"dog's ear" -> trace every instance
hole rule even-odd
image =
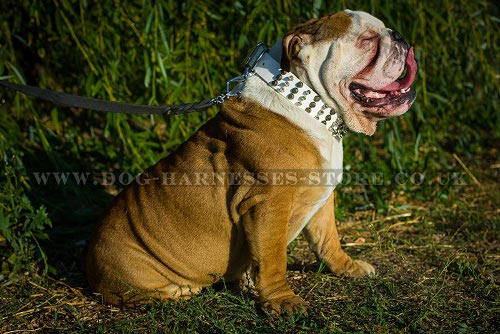
[[[281,60],[281,69],[282,69],[288,72],[290,71],[292,62],[297,61],[298,59],[298,55],[300,51],[302,46],[307,43],[310,39],[310,35],[306,34],[299,34],[293,33],[285,36],[282,41],[282,51],[283,49]]]
[[[350,14],[346,12],[339,12],[328,16],[320,18],[315,18],[308,21],[289,30],[282,40],[282,49],[281,68],[286,71],[290,71],[294,66],[299,65],[293,63],[300,61],[298,54],[303,46],[322,41],[334,40],[347,33],[352,23],[352,20]]]

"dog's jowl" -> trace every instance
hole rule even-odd
[[[410,87],[417,71],[412,49],[398,32],[385,27],[381,21],[365,13],[346,10],[320,19],[314,19],[293,28],[270,49],[266,49],[255,58],[244,88],[239,96],[230,98],[221,105],[220,112],[174,152],[144,172],[141,182],[129,185],[118,195],[98,226],[90,242],[86,264],[88,279],[93,290],[101,294],[106,302],[119,305],[131,305],[148,301],[152,298],[165,299],[185,298],[220,279],[235,283],[250,277],[264,307],[275,313],[305,311],[306,302],[292,291],[286,280],[286,246],[302,231],[313,250],[334,274],[359,277],[374,273],[374,267],[365,261],[351,259],[341,248],[334,218],[334,187],[341,180],[342,162],[342,135],[347,130],[373,135],[378,121],[406,113],[417,95]]]

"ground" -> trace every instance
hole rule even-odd
[[[312,333],[379,332],[438,333],[442,332],[465,333],[493,332],[499,328],[498,303],[499,299],[498,278],[498,223],[499,199],[497,182],[498,165],[486,166],[477,184],[472,181],[469,185],[456,188],[450,202],[431,199],[416,200],[407,195],[399,197],[395,195],[389,210],[382,214],[367,209],[343,214],[338,223],[344,247],[351,256],[369,261],[378,269],[375,276],[355,280],[331,275],[314,257],[301,236],[289,248],[288,280],[294,291],[309,302],[308,318],[301,315],[291,318],[276,319],[262,311],[254,294],[235,290],[222,284],[205,290],[191,300],[174,303],[156,302],[150,305],[132,309],[124,309],[103,305],[98,295],[92,294],[78,265],[78,251],[60,256],[57,278],[41,279],[26,278],[17,283],[1,287],[0,332],[7,333],[83,333],[164,333],[232,333],[257,332]],[[336,191],[354,191],[348,188]]]

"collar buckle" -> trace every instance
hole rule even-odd
[[[256,65],[269,50],[269,48],[263,43],[258,43],[247,56],[245,60],[245,64],[246,68],[244,73],[227,81],[226,84],[226,93],[221,96],[216,99],[218,99],[218,103],[222,103],[225,99],[236,96],[240,96],[246,84],[248,78],[253,72]]]
[[[266,53],[270,50],[269,49],[264,43],[258,43],[253,49],[247,56],[245,60],[245,64],[247,67],[247,71],[251,72],[264,55]]]

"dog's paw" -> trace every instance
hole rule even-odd
[[[287,315],[291,316],[300,313],[307,317],[307,309],[308,303],[300,297],[295,295],[267,300],[264,303],[262,307],[274,316]]]
[[[364,261],[360,260],[353,260],[350,265],[350,266],[345,269],[343,275],[350,277],[357,278],[376,273],[375,272],[375,268],[370,264]]]

